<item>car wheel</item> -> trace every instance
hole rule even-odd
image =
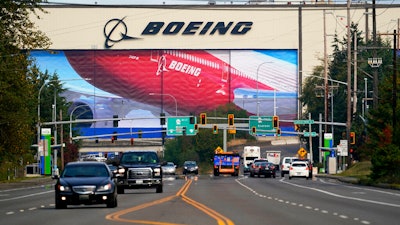
[[[63,209],[67,208],[67,204],[64,203],[59,200],[56,200],[55,204],[55,208],[58,209]]]
[[[117,187],[117,194],[124,194],[124,188],[122,187]]]
[[[281,177],[284,177],[284,173],[282,171],[281,173]]]
[[[163,191],[163,185],[158,185],[156,189],[156,193],[162,193]]]
[[[289,180],[292,179],[291,175],[290,177],[289,175]]]
[[[118,206],[118,203],[117,198],[115,195],[114,198],[110,200],[107,204],[107,208],[114,208]]]
[[[273,174],[272,177],[275,178],[276,178],[276,174]]]
[[[306,176],[306,180],[310,179],[308,178],[310,177]]]

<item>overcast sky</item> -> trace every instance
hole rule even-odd
[[[199,4],[204,5],[209,3],[207,2],[216,2],[217,5],[232,4],[246,4],[250,1],[246,0],[48,0],[49,3],[56,3],[61,4],[59,3],[72,4],[90,4],[113,5],[161,5],[165,4],[170,5],[188,5]],[[376,4],[400,4],[400,0],[376,0]],[[287,2],[289,1],[296,2],[301,0],[275,0],[275,2]],[[335,2],[342,3],[346,3],[346,0],[332,0]],[[366,2],[362,0],[352,1],[356,3],[363,2]],[[367,0],[368,3],[372,4],[372,0]],[[306,0],[306,2],[310,2],[312,0]],[[271,0],[266,0],[267,3]]]

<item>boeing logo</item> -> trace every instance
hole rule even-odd
[[[165,35],[213,35],[217,34],[222,35],[244,35],[252,29],[253,22],[247,21],[243,21],[235,22],[231,21],[227,22],[207,22],[195,21],[189,22],[173,21],[168,23],[162,22],[149,22],[140,35],[156,35],[160,34]],[[112,19],[107,22],[104,27],[105,43],[105,48],[110,48],[114,46],[114,44],[123,41],[128,40],[143,39],[136,37],[128,36],[128,27],[124,21],[125,17],[121,19]]]

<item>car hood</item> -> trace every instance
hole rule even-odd
[[[59,182],[64,185],[72,186],[87,185],[98,185],[105,184],[112,181],[111,180],[109,177],[69,177],[67,178],[60,178],[60,180]]]
[[[160,167],[160,165],[156,163],[141,163],[139,164],[121,164],[121,166],[128,168],[135,168],[150,167]]]

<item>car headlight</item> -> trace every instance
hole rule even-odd
[[[161,174],[161,169],[159,168],[155,168],[154,171],[154,175],[156,176],[160,176]]]
[[[118,173],[123,174],[125,173],[125,168],[119,168],[118,171]]]
[[[58,187],[59,191],[64,192],[69,192],[70,191],[70,187],[69,186],[59,185]]]
[[[106,191],[111,190],[112,186],[109,182],[108,184],[99,186],[97,189],[97,191]]]

